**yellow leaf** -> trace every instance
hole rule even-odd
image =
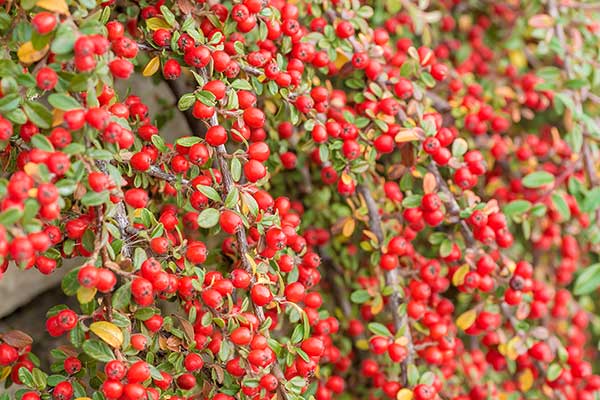
[[[124,339],[122,331],[117,326],[110,322],[104,321],[98,321],[100,322],[95,322],[90,325],[90,330],[109,345],[115,348],[119,348],[123,343]]]
[[[373,315],[377,315],[382,311],[384,307],[384,303],[382,298],[380,297],[379,297],[373,301],[375,302],[371,304],[371,312]]]
[[[363,234],[369,238],[372,241],[376,244],[380,243],[379,242],[377,237],[374,233],[369,230],[365,230],[367,229],[363,230]]]
[[[342,235],[345,237],[349,237],[353,234],[355,227],[355,220],[349,217],[345,220],[342,230]]]
[[[360,350],[361,350],[365,351],[369,349],[369,344],[367,340],[365,339],[360,339],[356,341],[356,347]]]
[[[527,368],[520,374],[518,379],[519,383],[520,390],[524,392],[528,391],[532,386],[534,381],[534,377],[532,372],[531,369]]]
[[[23,168],[24,172],[29,176],[37,176],[39,171],[39,169],[38,164],[31,162],[27,162]]]
[[[518,358],[519,354],[517,347],[521,343],[521,339],[517,336],[514,336],[506,345],[506,352],[505,354],[509,359],[514,361]]]
[[[463,330],[465,330],[472,326],[476,319],[477,314],[475,310],[473,309],[472,309],[465,312],[459,316],[456,320],[456,326]]]
[[[337,69],[339,69],[343,67],[349,60],[348,56],[340,49],[338,47],[337,52],[337,57],[334,63]]]
[[[509,58],[512,65],[519,69],[525,67],[527,64],[527,60],[525,55],[523,51],[518,49],[513,50],[509,51]]]
[[[44,46],[42,49],[38,50],[34,49],[33,45],[31,41],[30,41],[21,45],[18,50],[17,55],[20,61],[25,64],[30,64],[40,60],[45,56],[49,49],[49,45]]]
[[[92,288],[80,287],[77,291],[77,298],[80,304],[86,304],[93,300],[96,294],[97,290],[96,288]]]
[[[409,129],[404,129],[400,131],[395,135],[394,139],[396,143],[400,143],[412,141],[419,139],[419,131],[415,128],[407,128]]]
[[[341,179],[343,183],[347,185],[351,183],[352,183],[353,180],[351,176],[345,172],[343,172],[341,176]]]
[[[244,255],[248,262],[251,266],[253,274],[256,274],[257,269],[257,265],[254,259],[247,253]]]
[[[470,268],[468,264],[463,264],[454,274],[452,278],[452,282],[454,286],[459,286],[463,284],[464,282],[465,277],[470,270]]]
[[[148,77],[153,75],[158,71],[160,64],[160,60],[159,56],[154,56],[148,63],[145,67],[142,73],[144,77]]]
[[[12,367],[8,366],[4,366],[0,371],[0,382],[4,381],[10,374],[11,373]],[[367,347],[368,349],[368,344]]]
[[[155,31],[162,28],[165,29],[171,29],[171,27],[163,18],[153,17],[146,20],[146,24],[148,28],[149,29]]]
[[[62,14],[69,15],[69,9],[67,4],[65,0],[39,0],[34,4],[37,6],[44,9]]]
[[[413,398],[413,393],[410,389],[404,388],[400,390],[399,390],[396,396],[396,400],[412,400]]]

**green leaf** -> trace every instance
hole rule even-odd
[[[447,239],[446,239],[441,243],[439,251],[440,252],[440,256],[445,257],[447,257],[452,251],[453,246],[451,241]]]
[[[243,79],[236,79],[236,80],[232,82],[230,86],[235,89],[248,90],[252,90],[252,87],[248,81]]]
[[[68,272],[63,278],[61,283],[61,287],[63,291],[67,296],[71,296],[75,295],[77,291],[80,286],[77,277],[78,272],[80,268],[77,268]]]
[[[59,24],[56,35],[51,45],[51,51],[56,54],[60,55],[70,53],[74,46],[76,40],[75,31],[71,24]]]
[[[70,110],[79,109],[83,107],[81,105],[77,100],[72,97],[65,94],[59,93],[55,93],[48,96],[48,100],[49,104],[58,109],[66,111]]]
[[[40,134],[37,134],[31,137],[31,144],[36,148],[49,152],[53,152],[54,148],[50,141],[44,135]]]
[[[199,215],[197,221],[200,227],[205,228],[210,228],[214,226],[218,223],[220,215],[219,211],[213,208],[209,208],[202,211]]]
[[[18,374],[19,378],[23,384],[31,388],[35,388],[35,385],[32,373],[25,367],[21,367],[18,371]]]
[[[228,208],[233,209],[236,204],[238,203],[239,199],[239,190],[235,187],[234,187],[227,196],[224,203],[225,207]]]
[[[177,106],[180,111],[185,111],[192,107],[193,104],[195,103],[196,99],[195,95],[192,93],[187,93],[182,96],[178,101]]]
[[[197,189],[208,198],[216,202],[220,202],[221,198],[218,192],[213,188],[209,186],[201,185],[197,185]]]
[[[97,206],[101,204],[107,203],[109,200],[109,191],[98,192],[88,191],[81,199],[81,203],[86,206]]]
[[[13,225],[15,223],[21,218],[22,214],[23,214],[21,210],[15,207],[11,207],[1,213],[0,214],[0,225],[7,226]]]
[[[368,324],[368,328],[373,334],[388,337],[392,337],[391,333],[386,326],[380,323],[374,322]]]
[[[362,304],[366,302],[371,299],[371,296],[368,291],[364,290],[357,290],[351,293],[350,299],[353,303]]]
[[[109,346],[105,343],[95,339],[90,339],[83,342],[82,348],[85,353],[94,359],[103,362],[108,362],[115,359],[114,355],[112,351]]]
[[[210,107],[214,107],[216,104],[216,99],[215,95],[211,92],[204,90],[200,91],[195,94],[196,99],[203,103],[205,105]]]
[[[141,308],[136,311],[134,315],[136,319],[143,321],[147,320],[157,313],[151,308]]]
[[[553,381],[557,379],[560,375],[562,371],[562,367],[557,363],[552,363],[548,368],[546,375],[546,377],[548,381]]]
[[[422,197],[421,195],[410,195],[406,197],[405,197],[402,202],[402,206],[408,208],[413,208],[418,207],[421,205]]]
[[[17,93],[10,93],[1,98],[0,99],[0,112],[6,112],[14,110],[19,106],[21,100],[21,96]]]
[[[419,373],[417,367],[413,364],[412,363],[408,365],[407,374],[408,385],[412,387],[416,385],[418,381],[419,377]]]
[[[190,147],[202,141],[202,139],[196,136],[188,136],[184,137],[181,137],[176,140],[176,144],[177,144],[184,147]]]
[[[522,183],[524,187],[531,188],[537,188],[554,183],[554,176],[546,171],[536,171],[526,176],[522,179]]]
[[[151,141],[158,150],[162,152],[166,152],[168,149],[163,139],[160,135],[155,135],[157,134],[153,135],[152,134]]]
[[[552,200],[554,205],[561,217],[563,221],[569,219],[571,215],[570,209],[565,199],[563,194],[557,193],[553,193],[552,196]]]
[[[36,125],[41,128],[47,129],[51,127],[52,119],[52,113],[41,104],[30,101],[24,104],[23,108],[28,118]]]
[[[231,173],[233,180],[237,182],[239,181],[241,177],[242,167],[240,160],[237,158],[233,158],[231,162]]]
[[[574,291],[573,291],[575,295],[583,295],[588,294],[592,292],[597,289],[600,285],[600,263],[598,263],[590,266],[583,270],[578,276],[575,281],[574,287]]]
[[[586,194],[581,205],[582,210],[585,212],[591,212],[597,209],[600,205],[600,187],[595,187]]]
[[[118,288],[114,293],[112,297],[112,305],[114,309],[119,309],[121,310],[126,308],[130,304],[131,298],[131,284],[130,282]]]
[[[518,216],[526,212],[530,209],[532,204],[528,200],[515,200],[506,205],[503,210],[506,215],[510,217]]]

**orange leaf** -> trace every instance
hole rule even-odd
[[[426,194],[433,193],[435,190],[437,186],[437,182],[435,177],[432,173],[428,172],[427,172],[423,180],[423,189],[425,193]]]

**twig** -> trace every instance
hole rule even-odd
[[[159,168],[153,165],[150,168],[146,173],[151,176],[164,180],[170,183],[176,181],[180,179],[181,183],[186,186],[189,184],[189,180],[188,180],[184,178],[180,178],[176,175],[163,171]]]
[[[116,205],[114,217],[122,237],[123,243],[121,250],[121,254],[126,258],[131,258],[131,250],[128,243],[129,239],[132,235],[137,233],[137,229],[131,225],[127,216],[127,212],[124,200],[122,200]],[[105,174],[109,174],[106,167],[106,161],[102,160],[97,160],[96,163],[97,167]]]
[[[191,109],[182,112],[191,131],[194,136],[203,136],[206,130],[205,125],[198,119],[193,116]],[[178,100],[185,94],[189,91],[183,79],[181,78],[174,80],[165,80],[165,81],[173,94],[175,98],[175,104],[177,104]]]
[[[407,341],[408,356],[401,364],[401,384],[406,386],[407,380],[408,365],[413,363],[413,352],[414,352],[411,332],[408,320],[407,314],[400,315],[399,310],[400,304],[404,301],[401,286],[400,288],[398,271],[395,269],[385,272],[386,285],[392,289],[387,306],[392,315],[396,332],[403,332],[403,335]],[[363,184],[357,186],[358,191],[364,199],[367,206],[369,218],[369,228],[375,235],[380,245],[383,244],[384,238],[381,220],[377,204],[373,198],[369,189]]]
[[[226,198],[229,193],[234,189],[235,184],[227,161],[228,155],[226,147],[223,145],[216,146],[216,155],[219,169],[222,175],[223,187],[223,198]],[[242,227],[236,231],[236,238],[240,259],[243,266],[246,271],[252,274],[252,267],[248,259],[249,255],[248,250],[248,245],[245,228]],[[279,394],[283,400],[288,400],[289,396],[283,384],[286,380],[285,376],[277,360],[272,365],[273,374],[279,382],[278,390]],[[254,311],[261,325],[266,319],[263,308],[259,306],[254,306]],[[208,121],[209,126],[216,126],[219,124],[216,112]],[[239,213],[239,207],[237,203],[233,210]],[[264,334],[268,341],[270,336],[268,330]],[[201,70],[202,74],[206,77],[206,70]]]

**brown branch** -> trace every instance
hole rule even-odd
[[[222,176],[223,188],[223,198],[226,198],[229,193],[233,190],[235,185],[227,160],[229,156],[225,145],[220,145],[216,147],[216,154],[218,166]],[[244,269],[251,274],[254,272],[248,260],[249,255],[248,250],[248,243],[245,228],[242,227],[236,231],[236,239],[238,246],[239,256]],[[282,383],[286,381],[285,376],[277,360],[272,366],[273,374],[279,382],[278,390],[279,394],[283,400],[288,400],[289,396]],[[263,308],[259,306],[254,305],[254,311],[261,325],[266,319]],[[216,126],[219,124],[217,115],[215,112],[208,122],[209,126]],[[267,340],[271,337],[268,330],[264,334]],[[241,212],[237,203],[234,207],[234,211]],[[206,77],[206,70],[201,70],[202,74]]]
[[[164,80],[170,89],[175,98],[175,105],[177,108],[177,103],[184,94],[188,93],[192,90],[187,87],[186,83],[184,77],[174,80]],[[201,137],[205,134],[206,129],[205,125],[198,119],[193,116],[191,109],[182,112],[191,131],[192,131],[192,135]]]
[[[128,242],[131,236],[137,234],[137,229],[131,225],[127,215],[127,211],[124,200],[123,198],[116,206],[114,217],[122,237],[123,243],[121,250],[121,254],[126,258],[131,258],[131,250]],[[106,161],[102,160],[97,160],[96,165],[104,174],[108,174],[106,166]],[[123,197],[122,192],[120,197]]]
[[[402,291],[403,289],[399,283],[399,272],[395,269],[385,272],[385,277],[386,285],[392,289],[387,305],[389,311],[392,315],[396,332],[403,332],[403,335],[407,341],[408,356],[401,364],[401,384],[406,386],[407,380],[408,365],[413,363],[413,352],[414,352],[411,332],[407,314],[400,315],[399,310],[400,305],[404,300]],[[369,218],[369,228],[375,234],[380,246],[383,244],[384,238],[383,229],[378,207],[369,189],[363,184],[357,186],[358,192],[364,199],[367,206]]]
[[[191,182],[185,178],[181,178],[176,175],[166,172],[155,166],[151,166],[149,170],[146,171],[147,174],[153,177],[164,180],[170,183],[175,181],[180,180],[183,185],[187,185]]]

